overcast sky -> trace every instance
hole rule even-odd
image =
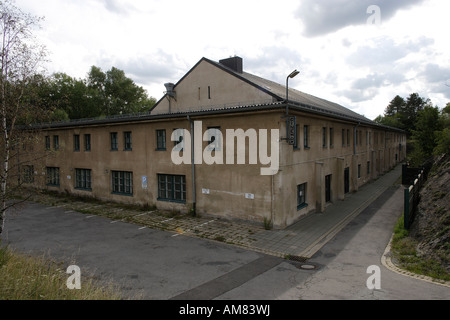
[[[390,101],[397,95],[404,97],[416,92],[442,108],[450,101],[450,1],[442,0],[240,0],[217,1],[192,0],[16,0],[16,5],[24,11],[45,18],[36,34],[49,51],[47,73],[62,72],[77,78],[85,78],[91,66],[96,65],[106,72],[113,66],[121,69],[139,85],[147,89],[150,96],[161,99],[166,82],[176,82],[203,57],[216,61],[236,55],[244,58],[244,70],[282,84],[291,71],[298,68],[302,73],[290,82],[290,86],[307,93],[338,103],[372,119],[381,114]]]

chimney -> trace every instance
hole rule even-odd
[[[166,90],[166,92],[169,97],[175,97],[175,93],[174,88],[175,85],[172,83],[167,83],[165,84]]]
[[[243,59],[237,56],[233,57],[232,57],[225,59],[220,60],[219,63],[225,66],[238,73],[243,73]]]

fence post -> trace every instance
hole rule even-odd
[[[405,188],[404,191],[404,228],[408,230],[409,228],[409,203],[410,201],[409,188]]]

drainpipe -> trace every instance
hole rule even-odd
[[[360,126],[360,122],[358,122],[358,126],[357,124],[354,128],[354,144],[353,142],[354,148],[354,155],[356,155],[356,137],[357,133],[356,129]]]
[[[193,211],[193,215],[196,216],[196,177],[195,172],[194,153],[194,124],[192,120],[188,114],[187,118],[190,123],[191,131],[191,157],[192,177],[193,197],[193,208],[192,206]]]

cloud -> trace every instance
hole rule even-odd
[[[360,0],[356,1],[352,0],[303,0],[297,11],[296,15],[302,22],[304,26],[304,35],[308,37],[314,37],[331,33],[348,26],[366,24],[368,19],[372,13],[367,14],[367,10],[370,6],[375,5],[379,7],[382,21],[386,21],[393,17],[398,10],[405,9],[423,2],[425,0]]]
[[[424,37],[405,42],[396,42],[392,39],[387,37],[382,37],[374,40],[371,44],[358,47],[353,53],[348,56],[347,63],[355,67],[376,67],[382,65],[392,66],[392,64],[412,53],[417,53],[433,44],[434,40],[430,38]]]
[[[428,83],[428,88],[429,92],[442,94],[446,99],[450,99],[450,67],[442,67],[438,65],[433,63],[428,63],[425,67],[423,71],[418,75],[426,80],[425,81]]]

